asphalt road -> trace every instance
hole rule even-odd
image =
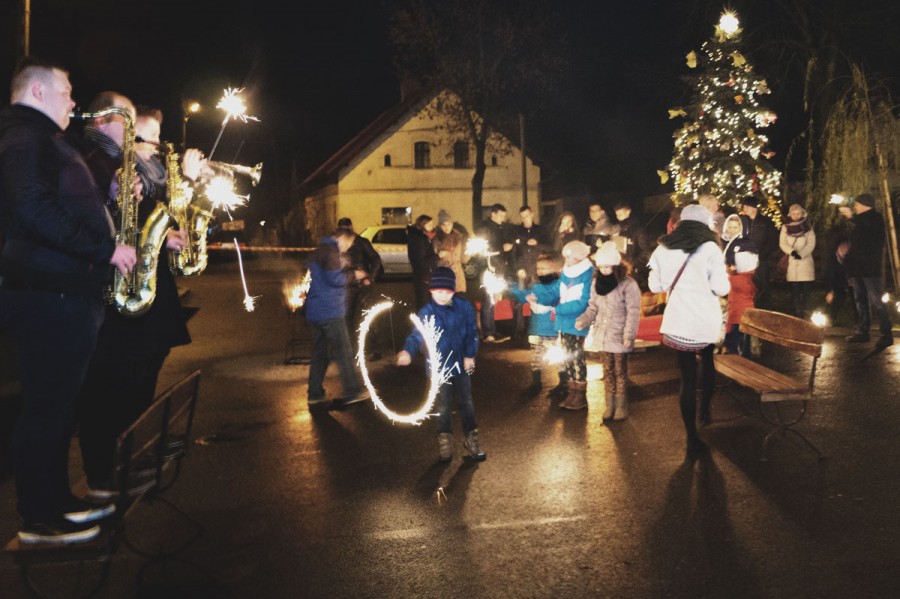
[[[863,362],[866,349],[829,335],[817,377],[818,395],[800,428],[829,458],[824,461],[792,439],[775,439],[769,462],[758,460],[766,429],[745,404],[720,391],[713,401],[713,424],[701,432],[713,449],[710,458],[687,461],[677,404],[678,378],[672,353],[655,347],[631,357],[632,415],[623,423],[602,424],[602,383],[592,366],[589,411],[562,412],[544,397],[526,398],[520,392],[530,383],[528,351],[496,345],[482,347],[472,383],[486,462],[477,464],[461,459],[461,435],[457,435],[457,455],[449,465],[438,465],[434,423],[413,426],[393,424],[367,402],[343,411],[310,414],[306,406],[307,367],[284,364],[285,357],[305,355],[309,332],[283,305],[282,287],[298,277],[299,261],[272,256],[247,261],[248,289],[257,298],[255,311],[246,313],[236,263],[214,264],[199,278],[181,281],[191,291],[183,303],[197,310],[188,324],[195,342],[172,352],[159,385],[167,386],[198,367],[204,371],[194,439],[178,482],[163,496],[181,512],[162,502],[140,506],[126,522],[129,542],[152,554],[169,552],[197,532],[197,538],[174,557],[147,559],[122,546],[99,597],[620,597],[900,597],[900,459],[900,410],[897,406],[898,346]],[[426,386],[420,362],[403,370],[384,358],[369,365],[383,400],[396,410],[414,410],[424,398]],[[371,342],[385,356],[398,348],[408,327],[407,308],[399,305],[379,321]],[[96,566],[68,564],[33,570],[54,592],[86,583]],[[11,479],[0,483],[0,536],[9,540],[17,529]],[[27,597],[11,558],[0,559],[0,597]],[[766,347],[765,360],[801,377],[809,363]],[[412,287],[406,280],[380,283],[379,293],[409,302]],[[327,390],[338,392],[337,373],[330,370]]]

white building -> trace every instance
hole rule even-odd
[[[474,170],[474,148],[468,139],[458,138],[447,132],[446,119],[435,107],[450,94],[445,92],[422,100],[404,102],[385,112],[324,163],[303,182],[307,226],[313,239],[332,232],[339,218],[349,216],[358,232],[370,225],[408,223],[422,213],[436,218],[440,209],[445,209],[459,223],[472,231],[471,181]],[[503,204],[510,213],[511,220],[516,221],[518,208],[523,204],[521,152],[511,143],[505,143],[506,151],[487,155],[482,201],[485,211],[494,203]],[[540,213],[540,168],[527,159],[528,202],[536,214]]]

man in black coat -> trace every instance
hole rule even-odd
[[[417,311],[431,301],[429,285],[431,271],[435,268],[438,263],[439,258],[432,244],[432,239],[435,223],[431,216],[422,214],[418,217],[413,225],[407,226],[407,254],[411,265],[416,306]]]
[[[509,257],[514,245],[507,221],[507,209],[501,204],[492,204],[489,219],[485,220],[477,230],[477,235],[487,241],[490,255],[486,262],[497,276],[506,278]],[[480,315],[481,319],[481,335],[486,342],[492,342],[496,340],[495,306],[494,297],[484,289],[481,305]]]
[[[746,196],[741,203],[741,213],[751,218],[750,237],[758,251],[759,261],[753,280],[758,292],[754,298],[754,305],[758,308],[765,308],[766,301],[770,283],[770,274],[772,266],[777,258],[779,250],[779,234],[772,220],[759,209],[759,200],[752,196]]]
[[[883,287],[881,275],[883,254],[885,242],[885,231],[883,218],[875,208],[875,198],[869,194],[862,194],[856,198],[852,206],[854,215],[851,219],[853,226],[850,235],[850,246],[844,261],[847,276],[852,282],[858,315],[855,334],[846,338],[851,342],[869,342],[872,316],[878,320],[880,335],[875,348],[882,349],[893,344],[892,324],[885,305],[882,301]]]
[[[0,233],[5,240],[0,259],[0,329],[12,337],[16,350],[23,402],[14,437],[14,464],[18,510],[24,521],[18,536],[21,543],[69,543],[89,541],[100,533],[95,520],[110,514],[113,506],[89,507],[72,496],[69,485],[68,466],[74,401],[88,365],[103,317],[103,290],[110,263],[125,274],[136,265],[135,248],[116,244],[113,227],[98,189],[80,153],[62,136],[74,106],[67,72],[59,66],[28,57],[18,64],[11,81],[11,105],[0,111]]]
[[[362,311],[368,308],[371,301],[374,284],[382,268],[381,258],[368,239],[362,237],[354,232],[352,220],[345,217],[338,220],[338,229],[347,231],[350,235],[352,242],[343,257],[348,275],[346,303],[347,307],[346,320],[348,331],[355,343],[354,335],[357,330]]]

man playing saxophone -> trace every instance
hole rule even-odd
[[[159,373],[171,348],[191,342],[181,307],[174,277],[168,265],[167,252],[161,252],[154,266],[155,298],[147,310],[137,314],[123,314],[116,305],[108,305],[105,319],[78,399],[81,453],[91,500],[105,501],[113,498],[112,472],[116,437],[135,421],[152,402]],[[153,218],[166,194],[166,168],[157,155],[162,114],[159,110],[139,106],[135,123],[135,148],[123,148],[123,129],[115,121],[95,122],[85,130],[87,140],[95,142],[94,162],[98,168],[109,165],[105,172],[115,172],[117,164],[106,150],[116,148],[135,152],[136,188],[141,199],[138,205],[138,221],[140,225]],[[100,111],[110,102],[115,106],[130,106],[130,101],[119,94],[105,92],[90,105],[92,112]],[[165,244],[168,249],[179,251],[185,247],[185,232],[167,228]],[[127,484],[138,491],[153,483],[153,479],[137,477]],[[115,190],[114,178],[109,181]],[[199,159],[195,169],[199,172]]]
[[[63,136],[74,104],[67,72],[58,65],[28,57],[18,64],[11,81],[11,105],[0,111],[0,231],[5,241],[0,258],[0,328],[14,341],[24,404],[16,425],[14,448],[17,506],[24,522],[18,536],[22,543],[68,543],[88,541],[100,533],[94,521],[113,512],[113,506],[88,506],[71,495],[68,478],[68,453],[72,430],[73,404],[93,350],[103,314],[103,290],[107,263],[126,273],[136,265],[135,249],[115,242],[113,227],[103,203],[103,198],[83,158]]]

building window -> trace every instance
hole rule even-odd
[[[385,154],[384,157],[384,166],[389,168],[392,164],[391,163],[391,155],[389,154]]]
[[[496,167],[498,164],[498,160],[496,155],[493,155],[491,158],[491,166],[492,166]]]
[[[414,166],[418,169],[430,168],[430,144],[427,142],[415,142],[414,147]]]
[[[463,169],[469,168],[469,147],[467,142],[463,141],[456,141],[453,146],[454,168]]]

